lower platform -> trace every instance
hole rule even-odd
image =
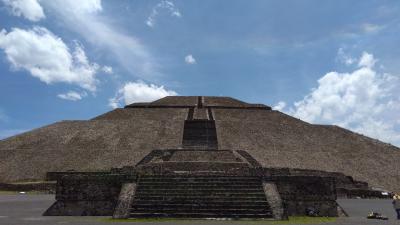
[[[51,174],[57,180],[56,201],[43,215],[104,216],[111,216],[118,218],[224,218],[237,219],[241,218],[282,219],[292,215],[305,216],[308,209],[313,209],[323,216],[338,216],[338,207],[336,200],[335,179],[328,177],[313,176],[273,175],[261,166],[247,153],[243,151],[217,150],[197,150],[176,149],[172,150],[156,150],[152,152],[134,167],[129,167],[114,169],[109,172],[83,173],[78,172]]]

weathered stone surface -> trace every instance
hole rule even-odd
[[[0,155],[6,162],[0,165],[0,180],[19,180],[36,179],[43,176],[43,171],[67,171],[71,169],[88,172],[49,173],[48,177],[57,179],[56,202],[44,215],[111,215],[116,205],[115,218],[125,218],[134,193],[138,196],[129,215],[141,217],[165,216],[194,217],[238,217],[261,218],[268,217],[283,218],[287,215],[306,215],[309,209],[315,209],[322,216],[337,216],[336,190],[345,189],[341,193],[351,194],[375,195],[364,181],[376,182],[389,189],[398,182],[399,173],[392,176],[393,185],[388,183],[379,174],[383,175],[382,170],[399,172],[398,161],[400,154],[395,147],[383,144],[336,127],[311,125],[276,111],[265,105],[250,104],[229,98],[213,97],[167,97],[151,103],[137,103],[105,114],[88,121],[62,122],[5,140],[0,142]],[[340,172],[345,172],[360,178],[363,182],[356,181]],[[89,172],[107,170],[115,166],[121,167],[105,172]],[[382,152],[375,154],[376,148],[381,148]],[[220,202],[209,200],[215,196]],[[331,172],[311,170],[316,168]],[[134,183],[138,183],[137,192]]]
[[[0,157],[3,161],[0,165],[0,181],[5,183],[18,181],[43,180],[49,171],[66,171],[70,170],[81,171],[91,171],[108,170],[114,167],[133,166],[152,150],[159,148],[176,148],[181,145],[183,130],[183,122],[187,113],[187,109],[167,109],[160,113],[153,113],[151,109],[132,109],[133,114],[128,119],[120,119],[120,115],[107,115],[111,119],[99,119],[88,121],[65,121],[57,123],[20,135],[0,141]]]
[[[357,180],[367,182],[373,187],[383,188],[387,190],[400,192],[400,164],[396,162],[400,161],[400,153],[399,148],[336,126],[316,125],[310,124],[277,111],[269,110],[214,109],[213,110],[217,129],[219,149],[246,150],[265,167],[295,168],[319,170],[334,172],[340,172],[350,176]]]
[[[238,176],[210,176],[180,175],[176,174],[173,176],[142,176],[138,181],[138,188],[135,195],[135,199],[131,209],[131,217],[135,218],[150,217],[171,217],[175,218],[179,217],[200,218],[272,218],[272,214],[267,201],[266,201],[260,177]]]
[[[75,177],[73,174],[71,177],[65,178],[58,181],[56,192],[56,200],[67,201],[79,201],[83,200],[88,201],[112,201],[114,202],[118,200],[118,196],[121,188],[121,180],[114,180],[112,176],[100,177]]]
[[[285,209],[284,211],[283,203],[276,185],[274,183],[268,182],[263,182],[263,188],[268,202],[272,212],[274,218],[279,220],[286,219],[287,219],[287,215],[285,215]]]
[[[111,174],[103,173],[86,173],[82,174],[73,173],[58,177],[55,197],[56,201],[43,215],[48,216],[109,216],[113,215],[114,209],[116,205],[121,188],[121,182],[124,182],[120,176],[114,176]]]
[[[303,176],[276,176],[272,177],[264,177],[267,181],[272,182],[276,185],[283,203],[285,209],[288,216],[306,215],[306,209],[310,207],[317,209],[321,216],[338,216],[336,198],[335,179],[331,177]]]
[[[182,140],[184,121],[189,110],[197,105],[198,96],[181,96],[164,98],[149,104],[154,108],[144,108],[144,107],[117,109],[99,116],[89,121],[66,121],[57,123],[0,141],[0,157],[3,161],[0,165],[0,182],[6,183],[18,181],[43,180],[47,171],[65,171],[73,169],[79,171],[87,171],[108,170],[114,167],[133,166],[153,149],[178,148]],[[397,162],[400,158],[400,152],[398,148],[335,126],[312,125],[279,112],[271,110],[266,106],[246,103],[231,98],[219,97],[204,97],[203,108],[211,107],[216,124],[219,149],[246,150],[265,167],[286,167],[340,172],[352,176],[357,180],[368,182],[371,186],[393,191],[400,191],[400,166]],[[171,106],[184,106],[181,108],[167,108]]]
[[[113,218],[117,219],[128,218],[129,218],[129,210],[132,204],[137,186],[137,184],[135,183],[124,183],[121,188],[121,190],[119,196],[118,201],[113,214]]]

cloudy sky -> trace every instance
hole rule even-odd
[[[135,1],[121,0],[81,0],[77,5],[75,0],[0,0],[0,139],[61,120],[88,119],[117,107],[134,102],[149,101],[168,95],[202,95],[231,96],[245,101],[270,105],[276,109],[312,123],[325,124],[335,124],[400,147],[400,4],[399,0],[353,1],[344,0],[320,1],[261,1],[229,0],[224,1],[152,0]]]

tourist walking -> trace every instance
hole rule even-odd
[[[397,214],[397,219],[400,220],[400,196],[397,194],[395,194],[393,198],[393,202],[392,203],[395,210]]]

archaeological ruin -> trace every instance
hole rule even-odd
[[[390,192],[399,191],[400,177],[399,170],[400,150],[396,147],[336,126],[310,124],[275,110],[263,104],[251,104],[227,97],[187,96],[170,96],[152,102],[131,104],[86,121],[63,121],[0,141],[0,157],[4,160],[0,167],[0,187],[23,181],[55,181],[55,202],[42,214],[48,216],[111,216],[115,218],[159,218],[163,217],[182,218],[231,218],[283,219],[296,215],[306,215],[312,210],[322,216],[342,216],[346,214],[336,202],[337,197],[348,198],[356,197],[373,198],[390,197]]]

